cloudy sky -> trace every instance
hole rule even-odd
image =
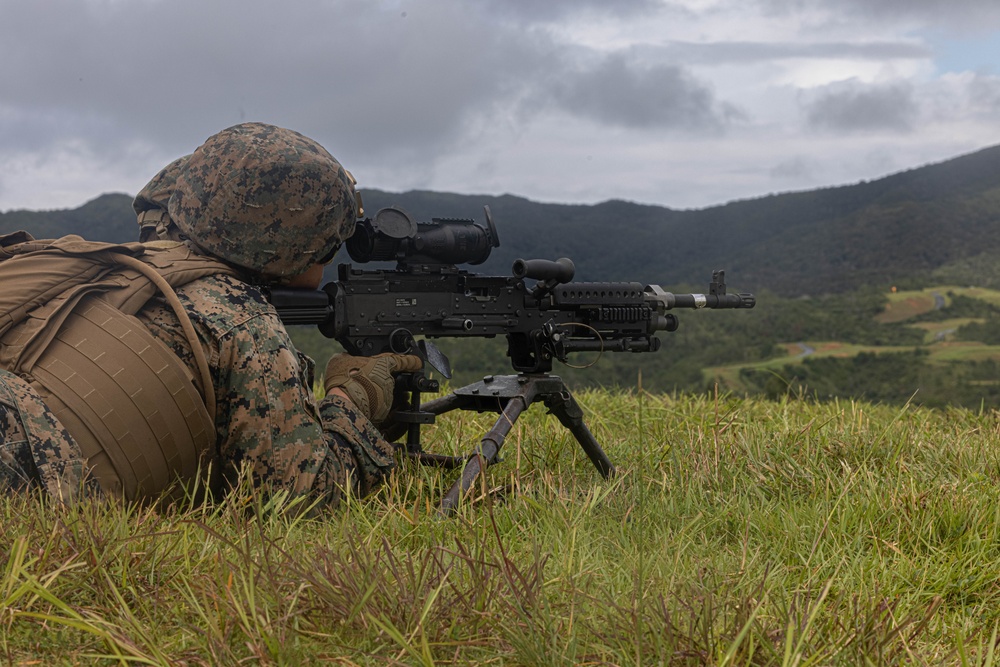
[[[276,0],[0,0],[0,211],[75,207],[104,192],[135,193],[163,164],[191,151],[210,134],[241,121],[264,121],[297,130],[321,142],[357,176],[361,187],[520,195],[539,201],[589,203],[615,198],[690,209],[773,193],[858,182],[1000,144],[1000,2],[996,0]]]

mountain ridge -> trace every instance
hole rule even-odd
[[[367,215],[389,205],[401,206],[420,222],[436,217],[475,218],[482,225],[484,204],[490,206],[502,243],[485,264],[470,269],[486,273],[508,272],[514,259],[571,257],[577,265],[577,280],[631,280],[668,285],[703,286],[714,269],[725,268],[732,289],[773,292],[787,297],[844,292],[867,287],[916,286],[943,275],[962,282],[978,281],[980,286],[1000,286],[1000,247],[1000,145],[855,184],[760,196],[699,209],[677,209],[616,199],[594,204],[539,203],[516,195],[464,195],[424,190],[395,193],[374,189],[362,189]],[[39,238],[77,233],[91,239],[117,242],[134,239],[137,231],[128,194],[105,194],[75,209],[0,212],[0,234],[24,228]]]

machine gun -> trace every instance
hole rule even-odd
[[[575,268],[571,260],[515,260],[509,276],[486,276],[458,268],[460,264],[481,265],[500,242],[489,208],[485,206],[485,227],[470,219],[435,218],[430,223],[417,223],[403,210],[391,206],[360,222],[346,245],[351,259],[358,263],[396,261],[395,269],[360,269],[350,264],[338,265],[338,280],[316,291],[272,288],[269,296],[285,324],[316,324],[324,335],[337,341],[351,354],[367,356],[388,352],[416,354],[447,379],[451,377],[450,361],[429,339],[505,336],[514,375],[494,376],[423,403],[421,393],[439,391],[438,382],[421,372],[401,374],[396,381],[397,398],[391,419],[396,425],[384,434],[391,441],[406,435],[406,452],[426,464],[463,468],[462,474],[442,500],[442,512],[451,513],[483,469],[495,462],[504,441],[520,414],[536,402],[541,402],[568,428],[605,479],[616,469],[584,423],[581,409],[560,377],[551,374],[553,360],[566,361],[570,354],[583,351],[654,352],[661,346],[656,332],[677,330],[678,320],[671,310],[685,308],[753,308],[756,300],[752,294],[727,294],[723,271],[715,271],[707,294],[676,294],[635,282],[573,282]],[[498,420],[469,457],[451,457],[424,452],[420,439],[420,425],[433,423],[436,416],[455,409],[500,413]]]

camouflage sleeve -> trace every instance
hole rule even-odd
[[[42,398],[22,379],[0,368],[0,491],[21,491],[37,486],[45,489],[50,497],[65,502],[71,502],[82,497],[100,498],[102,494],[99,486],[89,471],[76,442],[45,404]]]
[[[332,456],[340,462],[338,466],[330,466],[331,471],[341,469],[348,472],[351,491],[358,496],[366,495],[379,486],[394,464],[393,449],[369,420],[348,400],[336,395],[329,395],[318,404],[324,432],[333,440]],[[327,487],[333,480],[321,480],[320,486]]]
[[[288,336],[281,324],[263,314],[236,330],[220,351],[217,422],[220,430],[220,452],[224,465],[236,468],[249,464],[255,484],[282,487],[295,494],[314,494],[334,504],[345,491],[361,495],[369,493],[394,465],[390,447],[365,418],[355,412],[344,402],[324,400],[323,411],[319,412],[306,373]]]
[[[284,489],[296,495],[310,494],[335,505],[345,492],[363,495],[372,491],[394,466],[391,447],[364,417],[355,413],[347,403],[324,399],[321,411],[312,392],[312,362],[297,352],[277,314],[256,289],[224,276],[197,281],[177,291],[202,339],[214,377],[217,405],[218,456],[224,473],[231,480],[241,468],[248,468],[255,485]],[[168,344],[189,366],[194,367],[193,357],[172,313],[166,308],[147,307],[141,315],[153,334]]]

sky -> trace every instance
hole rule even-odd
[[[688,210],[783,192],[857,183],[1000,144],[1000,3],[996,0],[104,0],[0,0],[0,210],[73,208],[107,192],[136,193],[164,164],[192,151],[211,134],[242,121],[260,121],[294,129],[320,142],[354,174],[360,186],[395,191],[422,189],[469,194],[513,194],[544,202],[589,203],[618,199]]]

